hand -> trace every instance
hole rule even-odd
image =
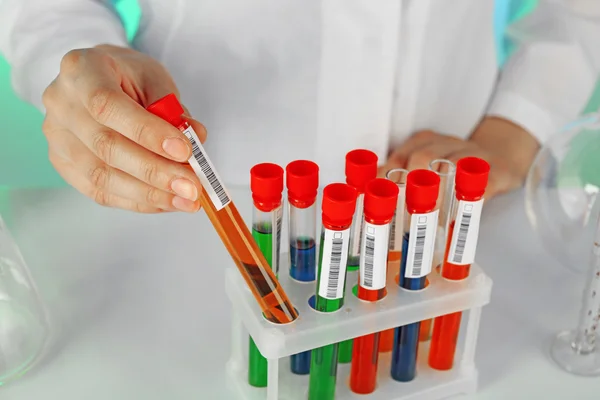
[[[192,154],[188,139],[176,128],[143,108],[169,93],[179,93],[168,72],[155,60],[134,50],[107,45],[71,51],[62,58],[59,75],[43,93],[43,102],[47,112],[42,129],[49,144],[49,159],[60,175],[72,186],[101,205],[148,213],[178,210],[195,213],[200,207],[198,199],[201,186],[195,174],[183,164]],[[198,121],[188,118],[201,140],[205,140],[206,130]]]
[[[523,129],[509,121],[494,117],[486,117],[467,141],[456,137],[444,135],[430,131],[421,131],[413,135],[403,144],[391,153],[386,164],[379,169],[379,175],[384,176],[387,171],[393,168],[404,168],[408,170],[423,168],[427,169],[430,162],[435,159],[446,159],[455,163],[461,158],[469,156],[479,157],[487,161],[491,167],[488,185],[485,195],[487,200],[499,194],[508,192],[521,186],[526,178],[529,168],[537,153],[539,146],[535,138]]]

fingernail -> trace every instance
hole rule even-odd
[[[179,197],[174,197],[172,201],[173,206],[179,210],[192,213],[198,211],[199,209],[199,203],[194,201],[192,201]]]
[[[186,143],[182,139],[178,138],[168,138],[163,141],[162,146],[165,152],[174,158],[180,161],[186,161],[189,157],[189,149]]]
[[[192,202],[198,199],[198,191],[196,187],[192,182],[188,180],[183,178],[179,178],[174,180],[171,184],[171,189],[179,196],[185,199],[192,201]]]

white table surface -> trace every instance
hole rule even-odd
[[[231,264],[227,253],[205,215],[172,214],[155,216],[139,215],[100,207],[69,189],[16,191],[0,196],[0,213],[4,215],[47,302],[59,331],[51,352],[35,370],[0,390],[1,400],[124,400],[235,399],[226,382],[225,365],[229,355],[229,303],[223,291],[225,267]],[[492,303],[484,308],[477,357],[480,374],[480,390],[470,398],[485,400],[527,399],[600,400],[600,378],[574,377],[558,369],[547,356],[548,340],[558,330],[576,326],[584,277],[566,271],[544,252],[526,218],[521,191],[489,202],[485,208],[477,260],[494,281]],[[251,204],[246,191],[237,188],[232,193],[244,217],[250,217]]]

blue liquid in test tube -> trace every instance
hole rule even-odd
[[[393,349],[391,371],[392,378],[397,381],[406,382],[412,381],[416,375],[416,364],[419,338],[420,322],[416,322],[411,324],[396,328],[394,339],[395,343]],[[425,288],[426,280],[425,276],[418,278],[406,278],[405,276],[409,239],[409,234],[405,233],[403,237],[401,265],[400,271],[399,284],[402,288],[409,290],[420,290]]]
[[[314,239],[310,238],[301,238],[290,245],[290,258],[291,260],[290,275],[295,279],[302,282],[311,282],[315,280],[316,274],[316,244]],[[291,356],[291,370],[294,374],[303,375],[309,374],[310,370],[310,365],[311,351],[305,351],[305,352],[297,354]]]
[[[316,276],[316,247],[315,240],[311,238],[302,238],[291,244],[290,249],[290,257],[291,261],[290,276],[294,279],[301,282],[311,282],[315,280]]]

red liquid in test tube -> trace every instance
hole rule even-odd
[[[371,302],[377,301],[386,296],[387,262],[390,226],[396,207],[399,190],[396,184],[386,179],[376,179],[367,183],[364,198],[364,217],[361,242],[358,295],[359,299]],[[353,392],[361,394],[372,393],[375,389],[376,385],[380,332],[355,338],[354,342],[350,378],[350,387]]]
[[[483,202],[483,197],[488,181],[490,166],[486,161],[472,156],[458,160],[456,173],[455,190],[456,195],[452,209],[451,223],[449,227],[447,244],[442,267],[442,277],[448,280],[457,281],[466,279],[469,275],[471,265],[474,261],[478,237],[480,219]],[[433,328],[429,357],[429,364],[431,368],[442,370],[450,370],[453,366],[461,321],[462,311],[435,318]]]

